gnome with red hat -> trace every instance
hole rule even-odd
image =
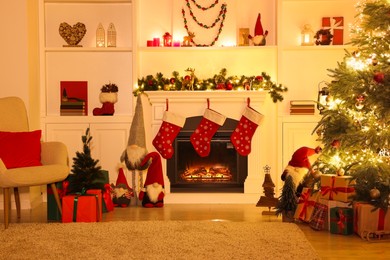
[[[163,207],[164,203],[163,199],[165,194],[164,187],[164,182],[162,169],[161,158],[159,152],[152,152],[147,154],[140,165],[144,165],[148,163],[150,159],[152,160],[149,166],[147,173],[146,179],[144,184],[144,188],[142,188],[139,194],[139,198],[142,202],[142,205],[147,208],[158,207]]]
[[[291,175],[296,188],[297,187],[303,178],[308,172],[309,170],[312,171],[310,162],[309,157],[315,154],[319,154],[322,150],[322,148],[318,146],[316,148],[302,147],[298,149],[293,153],[292,157],[287,166],[283,172],[280,178],[284,181],[288,175]]]
[[[133,191],[128,184],[126,178],[124,174],[123,168],[119,168],[119,173],[117,178],[116,185],[111,184],[113,192],[113,202],[114,206],[119,207],[125,207],[129,206],[132,197],[134,196]]]

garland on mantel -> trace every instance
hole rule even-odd
[[[284,100],[281,93],[286,92],[288,89],[280,84],[273,82],[268,74],[264,72],[257,76],[227,76],[227,71],[225,68],[221,69],[220,74],[215,74],[212,78],[200,79],[194,75],[194,70],[189,68],[185,71],[191,72],[191,74],[183,76],[179,76],[179,72],[175,71],[172,73],[172,77],[169,78],[164,76],[160,71],[155,76],[151,75],[138,79],[138,87],[133,91],[134,97],[145,91],[184,91],[188,90],[199,91],[215,90],[236,91],[268,91],[274,103]]]

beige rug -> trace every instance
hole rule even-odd
[[[120,221],[118,222],[84,223],[71,223],[67,224],[55,223],[11,223],[7,230],[0,229],[0,259],[184,259],[225,259],[320,259],[300,229],[295,224],[275,222],[247,223],[248,222],[176,221]]]

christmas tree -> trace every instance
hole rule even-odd
[[[284,184],[282,188],[282,192],[278,200],[277,206],[275,207],[276,211],[275,212],[278,217],[280,214],[284,214],[287,218],[293,218],[297,206],[298,200],[298,199],[296,195],[296,188],[291,175],[288,175],[285,180]]]
[[[351,30],[352,35],[351,42],[354,47],[354,52],[347,51],[343,60],[336,69],[329,69],[332,82],[328,84],[329,95],[326,100],[327,102],[322,111],[322,117],[315,130],[324,146],[322,153],[313,165],[323,174],[341,174],[351,175],[356,182],[354,200],[369,202],[377,208],[382,208],[386,211],[389,206],[390,184],[390,130],[389,126],[390,122],[390,0],[362,0],[357,6],[358,13],[356,21]]]
[[[76,152],[76,157],[73,158],[73,164],[72,168],[71,173],[68,178],[69,182],[69,187],[68,189],[69,193],[82,193],[89,189],[104,189],[104,182],[100,180],[104,180],[104,174],[101,170],[101,166],[98,166],[99,160],[96,160],[91,157],[91,153],[90,146],[92,138],[90,134],[90,130],[88,127],[84,136],[82,136],[83,148],[83,152]]]

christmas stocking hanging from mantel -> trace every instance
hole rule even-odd
[[[210,152],[210,143],[212,138],[216,132],[219,128],[219,127],[223,125],[226,119],[226,117],[219,113],[209,108],[209,99],[207,99],[207,108],[204,113],[203,117],[201,121],[194,132],[190,137],[190,140],[195,150],[199,156],[204,157],[208,156]]]
[[[168,99],[166,102],[166,112],[164,110],[163,121],[157,134],[152,142],[153,145],[163,158],[169,159],[174,155],[174,150],[172,145],[175,139],[183,126],[185,122],[185,118],[181,116],[168,111]]]
[[[251,151],[251,141],[254,134],[258,126],[262,120],[264,116],[260,113],[250,107],[250,100],[248,97],[247,105],[243,113],[241,118],[231,136],[231,141],[236,150],[239,154],[243,156],[247,156]]]

